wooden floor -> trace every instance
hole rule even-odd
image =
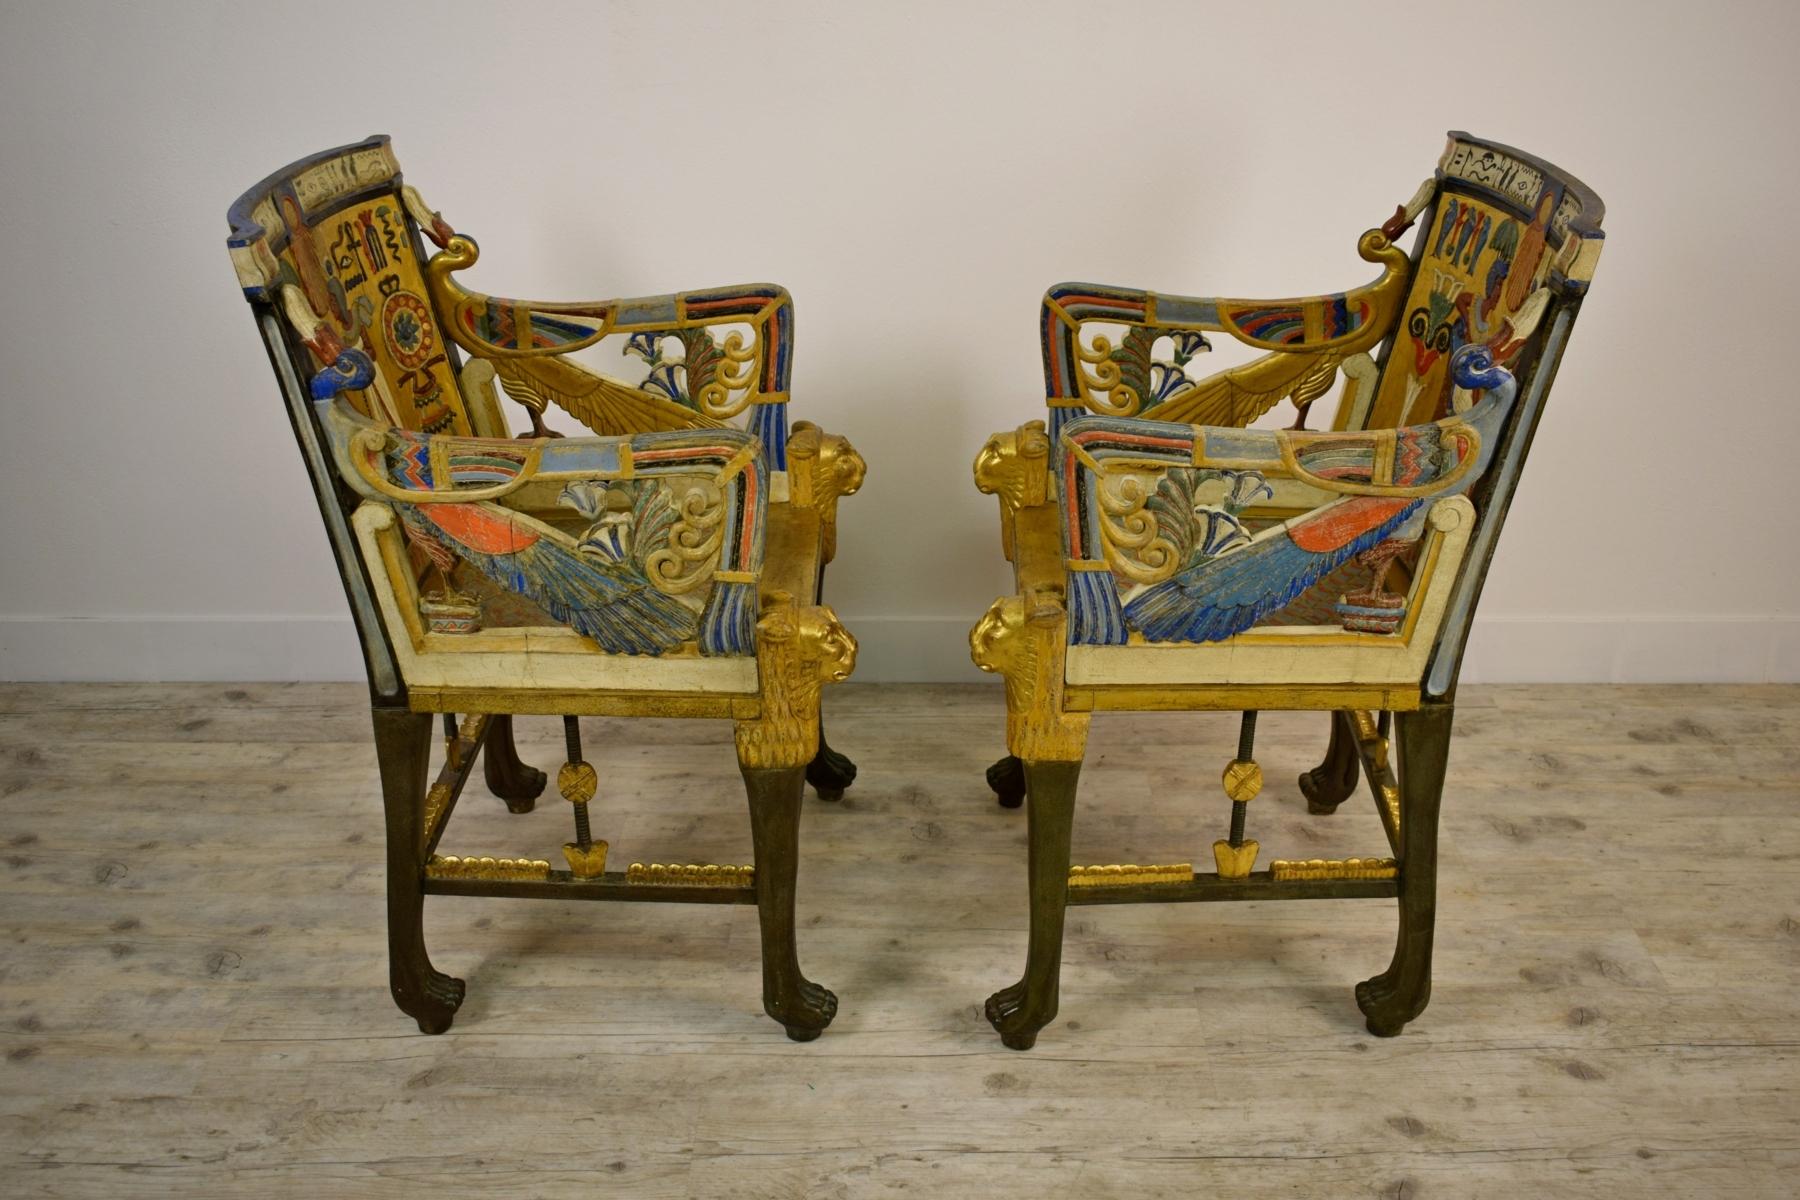
[[[1350,985],[1386,965],[1395,926],[1391,901],[1082,908],[1070,914],[1061,1016],[1029,1054],[1005,1051],[979,1014],[981,999],[1023,964],[1023,815],[995,807],[981,782],[1002,725],[998,689],[850,686],[829,694],[831,737],[863,770],[843,804],[806,801],[801,887],[802,961],[842,998],[838,1022],[819,1042],[797,1047],[760,1013],[754,909],[432,899],[426,913],[437,965],[468,979],[469,998],[447,1036],[424,1038],[388,1001],[383,952],[381,819],[364,693],[359,686],[0,686],[0,1196],[978,1197],[1271,1195],[1465,1197],[1796,1195],[1800,1167],[1800,688],[1485,688],[1464,695],[1447,788],[1437,982],[1431,1009],[1400,1039],[1365,1034]],[[1205,860],[1229,813],[1216,780],[1236,741],[1230,715],[1096,716],[1075,833],[1077,862]],[[604,781],[595,824],[618,860],[749,861],[743,794],[723,723],[593,720],[584,727]],[[1323,749],[1320,718],[1266,714],[1257,749],[1271,784],[1250,813],[1265,859],[1384,853],[1373,805],[1361,797],[1330,818],[1309,817],[1292,781]],[[474,783],[442,850],[555,858],[569,818],[560,799],[513,818]],[[561,756],[555,721],[521,719],[524,756],[552,768]]]

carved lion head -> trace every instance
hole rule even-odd
[[[768,597],[757,626],[759,641],[771,649],[792,643],[791,652],[810,678],[819,683],[833,683],[845,681],[855,669],[858,643],[828,606],[796,606],[787,592],[777,592]]]
[[[996,600],[972,629],[970,635],[970,650],[973,661],[982,671],[992,673],[1005,673],[1011,658],[1008,649],[1016,644],[1016,635],[1024,624],[1024,610],[1022,598],[1018,596],[1007,596]]]
[[[810,421],[796,421],[793,426],[788,446],[789,458],[797,464],[810,459],[815,494],[827,492],[840,497],[855,494],[863,484],[866,474],[866,462],[845,437],[825,433]]]
[[[1028,496],[1028,490],[1046,470],[1050,444],[1044,421],[1028,422],[1015,430],[996,434],[987,441],[974,462],[974,477],[978,489],[985,494],[997,494],[1015,507],[1031,502],[1035,497]]]

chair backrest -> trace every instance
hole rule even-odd
[[[1590,285],[1603,243],[1603,205],[1592,189],[1562,169],[1505,145],[1452,131],[1436,172],[1437,191],[1414,248],[1415,275],[1400,323],[1383,349],[1381,377],[1364,427],[1377,428],[1428,421],[1443,414],[1451,398],[1448,361],[1458,348],[1472,342],[1490,345],[1518,381],[1518,395],[1483,477],[1470,493],[1478,520],[1423,686],[1427,696],[1448,696],[1455,688],[1469,629],[1495,546],[1571,330]],[[1539,288],[1549,292],[1549,303],[1533,329],[1522,339],[1510,338],[1507,321]]]
[[[229,247],[247,298],[270,302],[290,321],[322,322],[346,345],[367,349],[377,369],[372,386],[349,395],[358,409],[404,428],[427,433],[471,434],[473,430],[458,384],[455,350],[430,299],[422,267],[425,259],[418,220],[431,220],[407,194],[387,136],[377,136],[300,160],[273,174],[246,193],[231,207]]]
[[[1537,288],[1546,287],[1566,302],[1585,293],[1602,243],[1602,206],[1591,190],[1568,173],[1520,151],[1453,131],[1435,173],[1436,189],[1415,243],[1413,280],[1385,355],[1380,381],[1363,427],[1378,428],[1424,423],[1445,415],[1452,390],[1448,365],[1457,348],[1472,342],[1490,343],[1505,333],[1505,325]],[[1548,320],[1507,357],[1524,366],[1537,358],[1553,324]]]
[[[230,207],[228,244],[233,264],[283,391],[285,405],[314,489],[358,631],[373,698],[379,703],[404,702],[405,687],[349,522],[360,498],[339,478],[309,393],[309,380],[323,367],[332,366],[329,339],[367,350],[376,369],[372,384],[343,394],[365,414],[423,433],[473,433],[464,397],[457,386],[457,356],[430,301],[420,264],[426,260],[416,218],[386,135],[299,159],[256,184]]]

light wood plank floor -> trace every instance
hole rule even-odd
[[[1023,819],[992,804],[980,773],[999,748],[997,689],[851,686],[829,693],[831,740],[860,761],[863,776],[841,805],[806,801],[801,889],[802,961],[843,1003],[822,1040],[797,1047],[759,1012],[754,909],[432,899],[427,918],[437,964],[469,980],[469,998],[448,1036],[421,1037],[385,993],[380,809],[364,694],[359,686],[8,686],[0,687],[0,1194],[7,1196],[289,1196],[974,1197],[1264,1195],[1471,1197],[1794,1195],[1800,1182],[1800,695],[1797,688],[1483,688],[1464,695],[1447,789],[1437,983],[1431,1009],[1396,1041],[1366,1035],[1349,989],[1388,961],[1395,915],[1386,901],[1078,908],[1069,919],[1062,1016],[1026,1055],[1003,1050],[978,1013],[983,996],[1018,973],[1024,945]],[[1235,745],[1231,715],[1097,716],[1075,833],[1078,862],[1205,860],[1228,815],[1216,778]],[[595,824],[619,860],[749,861],[743,795],[723,723],[589,721],[587,742],[604,778]],[[1266,859],[1384,852],[1372,805],[1360,798],[1329,819],[1308,817],[1293,780],[1323,749],[1320,718],[1267,714],[1257,748],[1271,784],[1250,814]],[[473,783],[443,850],[556,857],[569,815],[554,796],[517,818]],[[524,756],[553,769],[561,746],[554,720],[521,720]]]

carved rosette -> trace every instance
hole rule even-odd
[[[857,643],[828,607],[796,605],[790,593],[775,592],[765,599],[757,626],[756,646],[762,703],[758,718],[736,722],[736,742],[740,764],[747,768],[789,768],[807,765],[818,752],[821,686],[847,679],[855,667]]]
[[[820,521],[822,562],[829,562],[835,557],[837,504],[841,497],[855,494],[861,487],[866,474],[866,462],[846,438],[825,433],[811,422],[802,420],[793,424],[787,446],[789,496],[792,503],[809,506],[817,511]]]
[[[981,670],[1002,675],[1006,683],[1008,747],[1011,754],[1028,761],[1080,761],[1084,754],[1089,715],[1063,712],[1064,663],[1067,640],[1067,613],[1059,596],[1040,589],[1027,596],[1004,597],[996,601],[970,633],[971,657]]]
[[[976,488],[983,493],[999,496],[1002,513],[1001,527],[1004,554],[1010,562],[1013,557],[1013,534],[1018,509],[1044,504],[1048,498],[1048,464],[1050,440],[1043,420],[1033,420],[1012,431],[998,433],[990,437],[974,461],[973,471]]]

